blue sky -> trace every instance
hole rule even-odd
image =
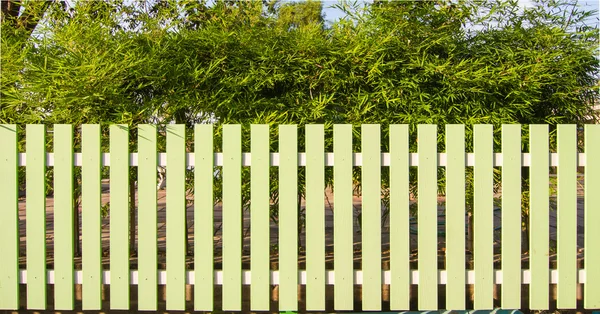
[[[336,0],[322,0],[324,9],[325,16],[325,20],[330,23],[335,21],[343,17],[344,13],[340,10],[332,7],[339,2]],[[600,15],[598,15],[600,1],[596,0],[579,0],[580,7],[587,11],[596,10],[596,16],[588,22],[592,23],[598,23],[598,19]],[[531,0],[519,0],[520,4],[525,7],[533,5]],[[373,2],[368,0],[356,0],[357,3],[362,4],[366,2]]]

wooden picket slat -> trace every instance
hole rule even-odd
[[[306,291],[306,307],[307,311],[325,311],[325,223],[324,200],[325,181],[324,168],[324,126],[319,124],[305,126],[306,168],[306,241],[306,272],[307,276]]]
[[[101,309],[102,266],[101,263],[102,256],[101,247],[101,175],[100,126],[96,124],[82,125],[82,220],[82,270],[83,274],[82,295],[82,306],[83,310],[97,310]]]
[[[389,168],[390,176],[390,206],[389,210],[390,264],[391,277],[390,290],[390,306],[391,310],[409,310],[410,304],[410,252],[409,207],[410,203],[409,194],[409,140],[408,125],[390,125],[389,130],[390,164]]]
[[[166,194],[166,242],[167,252],[166,261],[167,275],[166,298],[166,310],[185,310],[185,288],[186,282],[185,271],[186,243],[187,239],[186,220],[186,193],[185,182],[186,172],[185,125],[177,124],[179,125],[167,125],[166,130],[167,167],[166,176],[167,183]]]
[[[531,158],[530,171],[530,207],[529,212],[530,244],[529,248],[530,254],[530,262],[531,282],[529,287],[530,293],[530,309],[535,310],[545,310],[549,308],[549,295],[548,291],[549,283],[549,176],[549,150],[548,125],[530,125],[530,154]]]
[[[473,130],[474,152],[475,156],[474,177],[474,264],[475,275],[474,296],[474,309],[493,309],[493,295],[494,275],[493,252],[493,232],[494,230],[493,219],[493,132],[492,125],[475,125]]]
[[[19,307],[19,277],[18,273],[19,269],[18,261],[19,257],[19,241],[18,188],[17,129],[16,125],[0,124],[0,172],[0,205],[0,234],[0,278],[0,310],[17,310]]]
[[[28,276],[27,285],[27,309],[46,309],[46,247],[45,243],[46,223],[46,212],[45,208],[46,202],[45,187],[46,157],[45,140],[46,130],[44,125],[26,125],[26,132],[26,239],[26,259]]]
[[[352,125],[347,124],[343,125],[334,125],[333,129],[334,161],[334,166],[333,170],[334,174],[333,192],[334,196],[334,268],[335,272],[334,299],[334,308],[336,311],[349,310],[353,310],[354,297],[353,292],[353,193],[353,187],[352,172],[353,168],[352,143]]]
[[[381,310],[382,301],[381,260],[381,153],[380,126],[374,125],[362,124],[361,129],[362,170],[361,171],[362,180],[361,184],[362,198],[362,208],[361,213],[362,223],[361,227],[362,245],[362,269],[363,273],[362,296],[362,310],[373,310],[377,311]]]
[[[557,258],[558,264],[557,307],[561,309],[572,309],[576,308],[577,284],[577,152],[577,132],[576,125],[558,125],[558,159],[559,165],[557,170],[558,174],[557,217]]]
[[[110,125],[110,155],[111,159],[110,170],[110,281],[110,305],[111,309],[115,309],[128,310],[130,301],[129,284],[129,195],[129,129],[127,125]]]
[[[240,311],[242,304],[242,297],[241,293],[242,283],[242,267],[241,263],[242,239],[241,177],[241,125],[223,125],[223,132],[223,228],[223,292],[223,311]]]
[[[451,310],[461,310],[465,309],[465,272],[466,268],[465,259],[465,216],[466,212],[465,203],[465,131],[464,125],[446,125],[446,151],[447,155],[446,176],[446,211],[445,215],[446,223],[446,265],[448,282],[446,288],[446,309]]]
[[[66,125],[54,125],[54,262],[55,279],[54,288],[55,310],[73,310],[74,306],[74,283],[73,276],[74,264],[73,260],[74,256],[74,241],[73,236],[74,222],[73,199],[73,129],[72,125],[64,124]]]
[[[213,223],[214,219],[213,212],[214,208],[213,185],[214,172],[213,135],[213,124],[196,124],[194,131],[194,137],[195,141],[194,146],[195,153],[194,182],[194,268],[195,272],[194,299],[194,309],[197,311],[213,311],[214,281],[213,271],[214,269],[214,260]]]
[[[157,178],[157,137],[155,125],[139,125],[138,128],[138,309],[156,311],[158,306],[157,279],[157,190],[156,186]]]
[[[251,311],[268,311],[270,306],[270,217],[270,176],[269,171],[270,167],[269,124],[251,126],[251,232],[251,256],[250,260],[251,266]]]
[[[297,223],[298,205],[297,197],[298,167],[297,140],[297,125],[279,125],[279,132],[279,236],[278,242],[279,256],[279,311],[298,311],[298,305],[297,293],[298,285],[298,256],[297,251],[298,227]]]
[[[585,125],[584,136],[586,162],[585,171],[584,194],[585,199],[584,204],[584,262],[586,274],[586,282],[584,285],[584,309],[596,309],[600,308],[600,267],[596,267],[600,264],[600,230],[597,225],[600,220],[600,145],[598,145],[600,137],[600,125],[595,125]]]
[[[418,175],[418,253],[419,257],[418,262],[419,277],[418,294],[418,310],[437,310],[438,304],[437,243],[437,130],[437,125],[418,125],[418,156],[419,160]]]
[[[506,309],[519,309],[521,306],[521,244],[521,219],[521,125],[516,124],[508,125],[502,125],[502,152],[503,156],[502,173],[502,243],[502,270],[503,276],[501,288],[501,295],[502,307]]]

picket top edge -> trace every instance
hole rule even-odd
[[[503,153],[493,153],[493,167],[501,167],[503,164]],[[549,153],[549,164],[552,168],[559,166],[558,153]],[[334,153],[324,153],[324,166],[334,166]],[[465,153],[465,166],[475,166],[475,153]],[[167,153],[157,153],[157,166],[166,167]],[[531,158],[529,153],[521,153],[521,165],[528,168],[531,164]],[[443,167],[447,166],[447,153],[437,153],[438,166]],[[391,158],[390,153],[381,153],[381,166],[391,166]],[[419,166],[419,161],[418,153],[409,153],[409,166]],[[186,153],[186,167],[194,167],[195,163],[195,153]],[[251,153],[242,153],[241,166],[251,166]],[[578,153],[577,160],[577,166],[582,167],[586,166],[586,153]],[[101,165],[106,167],[110,165],[110,153],[101,153]],[[214,153],[214,166],[223,166],[223,153]],[[270,153],[270,166],[279,166],[279,153]],[[362,153],[353,153],[353,166],[362,166]],[[46,166],[50,167],[54,167],[54,153],[46,153]],[[138,153],[130,153],[130,157],[129,162],[130,166],[138,166]],[[73,160],[75,166],[82,166],[82,153],[74,153]],[[18,153],[18,166],[26,166],[26,153]],[[298,153],[298,166],[306,166],[306,153]]]

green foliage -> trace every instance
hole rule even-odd
[[[212,121],[217,123],[215,149],[220,150],[220,124],[241,123],[246,131],[251,123],[271,124],[271,151],[277,151],[277,124],[295,124],[299,125],[299,151],[303,151],[303,124],[321,123],[326,126],[326,151],[332,151],[331,126],[337,123],[354,124],[377,123],[382,125],[382,151],[388,151],[388,124],[410,123],[412,150],[416,151],[416,125],[424,123],[437,124],[440,135],[439,149],[443,151],[443,128],[448,123],[467,124],[467,149],[472,150],[472,124],[492,123],[498,136],[501,124],[578,123],[597,120],[590,106],[599,100],[598,27],[585,25],[584,20],[595,13],[579,11],[575,2],[537,1],[532,8],[521,9],[516,1],[378,1],[354,11],[345,1],[339,4],[348,16],[328,27],[323,23],[320,1],[292,3],[218,0],[214,3],[187,0],[113,1],[76,1],[71,7],[49,6],[34,33],[25,41],[18,27],[8,19],[2,19],[0,123],[73,123],[123,123],[132,125],[132,149],[135,150],[135,127],[141,123],[166,124],[172,122],[187,124],[189,135],[194,124]],[[355,128],[355,151],[360,151],[360,130]],[[277,200],[275,171],[272,199]],[[385,190],[388,185],[387,171],[383,171]],[[327,183],[332,183],[331,172],[327,172]],[[247,139],[242,150],[250,151]],[[357,168],[355,175],[357,182],[361,176]],[[443,171],[439,186],[443,192]],[[414,194],[415,175],[411,176]]]

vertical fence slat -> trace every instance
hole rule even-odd
[[[598,142],[600,138],[600,125],[585,125],[585,151],[586,157],[584,193],[584,247],[585,249],[584,262],[586,274],[586,282],[584,285],[584,308],[589,309],[596,309],[600,308],[600,266],[600,248],[600,229],[597,224],[600,220],[600,146]]]
[[[82,293],[82,306],[84,310],[97,310],[101,309],[101,276],[102,272],[101,263],[101,175],[100,125],[82,125],[82,270],[83,274]]]
[[[242,285],[241,278],[242,265],[241,264],[242,227],[241,190],[241,125],[223,125],[223,132],[223,238],[223,311],[237,311],[241,310],[242,301],[241,290]]]
[[[251,257],[250,261],[251,265],[251,309],[254,311],[268,311],[270,304],[270,271],[269,267],[270,251],[270,222],[269,218],[270,208],[270,176],[269,172],[270,166],[269,125],[251,125],[251,240]]]
[[[166,131],[167,133],[167,165],[166,178],[167,182],[166,197],[166,244],[167,248],[166,265],[167,270],[166,305],[167,310],[185,310],[185,263],[187,234],[186,225],[186,197],[185,180],[186,172],[185,125],[167,125]]]
[[[558,125],[558,175],[557,240],[558,270],[557,299],[557,307],[563,309],[572,308],[576,308],[577,270],[577,158],[577,134],[576,125]]]
[[[28,277],[27,284],[27,309],[46,309],[46,248],[45,243],[46,219],[45,177],[46,167],[45,152],[45,136],[46,130],[44,125],[26,125],[26,226],[26,235],[27,273]]]
[[[213,143],[213,124],[195,124],[194,145],[195,154],[194,183],[194,268],[195,272],[194,299],[194,309],[197,311],[213,311],[214,282],[213,269],[214,248],[213,235],[214,228],[213,221],[214,200],[213,193],[214,164]]]
[[[418,253],[419,257],[418,262],[419,277],[418,294],[418,308],[420,311],[425,310],[435,310],[438,306],[438,296],[437,291],[438,287],[437,268],[437,174],[437,125],[418,125],[418,152],[419,156],[418,177]]]
[[[409,140],[408,125],[390,125],[389,129],[390,151],[390,203],[389,214],[390,260],[391,281],[390,288],[390,306],[391,310],[409,310],[410,304],[410,266],[409,261],[410,255],[409,204]]]
[[[73,197],[73,129],[72,125],[54,125],[54,262],[55,277],[54,290],[55,310],[73,310],[74,304],[74,294],[73,275],[74,265],[73,261],[74,253],[74,247],[73,230],[74,226]]]
[[[381,310],[382,299],[381,264],[381,155],[380,126],[363,124],[361,128],[362,174],[361,188],[362,192],[362,208],[361,212],[362,224],[361,228],[362,242],[362,269],[363,273],[362,296],[362,306],[363,310]]]
[[[127,125],[110,125],[110,156],[111,160],[110,169],[110,276],[110,305],[111,309],[120,309],[125,310],[129,309],[129,287],[130,283],[129,278],[129,146],[129,129]]]
[[[529,219],[530,245],[529,249],[530,253],[530,269],[531,273],[530,294],[530,309],[539,310],[544,310],[549,308],[549,295],[548,291],[549,283],[549,172],[549,150],[548,125],[530,125],[530,154],[531,158],[530,173],[530,200]]]
[[[139,125],[138,128],[138,310],[156,310],[158,302],[157,285],[157,192],[156,186],[157,178],[157,137],[155,125]]]
[[[502,307],[506,309],[517,309],[521,307],[521,233],[520,231],[522,227],[521,222],[521,125],[502,125],[502,152],[503,156],[502,173],[502,257],[502,275],[501,295]]]
[[[334,308],[336,311],[347,310],[353,310],[353,224],[353,202],[352,171],[353,167],[352,148],[352,125],[334,125],[333,133],[334,157],[334,183],[333,187],[334,199],[334,269],[335,273],[334,298]]]
[[[493,274],[494,270],[493,257],[493,232],[494,230],[493,219],[493,132],[492,125],[475,125],[473,130],[474,138],[474,151],[475,155],[474,178],[474,265],[475,274],[474,297],[474,309],[493,309]]]
[[[306,267],[307,272],[306,295],[306,307],[307,311],[325,311],[325,231],[324,198],[325,183],[324,172],[324,125],[314,124],[316,125],[306,125],[305,129],[306,165]]]
[[[0,283],[0,310],[15,310],[19,308],[19,278],[18,274],[19,240],[18,191],[17,126],[2,124],[0,128],[0,167],[0,202],[0,218],[0,240],[0,257]]]
[[[465,176],[465,130],[464,125],[446,125],[446,149],[447,155],[446,178],[446,261],[447,274],[446,299],[446,309],[451,310],[465,310],[465,272],[466,268],[465,259]]]
[[[298,230],[297,219],[298,210],[297,191],[298,169],[297,140],[297,125],[279,125],[279,152],[280,156],[279,173],[279,271],[280,278],[279,289],[279,311],[297,311],[298,307],[297,293],[298,279],[298,268],[297,264],[298,260],[297,249]]]

